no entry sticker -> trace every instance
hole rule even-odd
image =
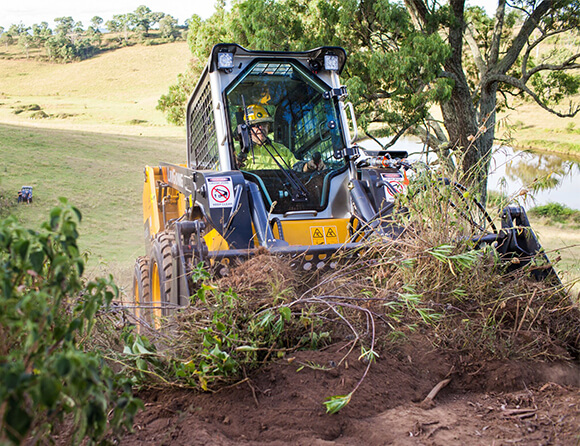
[[[211,208],[233,207],[233,185],[231,177],[214,177],[207,179],[207,188],[209,192],[209,204]]]

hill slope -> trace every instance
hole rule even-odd
[[[34,201],[32,205],[21,205],[10,210],[32,228],[45,218],[62,195],[82,210],[81,247],[92,252],[91,265],[100,259],[108,263],[106,270],[114,273],[120,285],[128,285],[131,280],[133,258],[143,254],[142,189],[143,167],[163,161],[179,163],[185,159],[185,128],[168,125],[161,112],[155,110],[158,98],[175,82],[178,74],[185,70],[190,54],[186,42],[154,46],[134,46],[104,53],[90,60],[68,64],[55,64],[30,60],[0,60],[0,190],[13,197],[23,184],[34,186]],[[49,116],[40,120],[33,118],[43,112]]]
[[[170,44],[151,46],[133,46],[103,53],[91,59],[76,63],[58,64],[29,60],[14,60],[0,59],[0,122],[19,124],[30,124],[60,128],[91,129],[119,133],[144,133],[162,135],[183,135],[182,129],[168,126],[161,112],[154,110],[159,98],[176,80],[178,74],[185,71],[190,54],[187,44],[182,41]],[[51,118],[31,120],[32,112],[14,113],[20,106],[37,105]],[[120,128],[132,123],[143,124],[147,129]]]

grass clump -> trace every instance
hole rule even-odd
[[[42,110],[40,106],[37,104],[29,104],[31,105],[27,105],[19,106],[14,108],[13,113],[18,115],[24,112],[30,111],[33,112],[37,112]]]
[[[146,124],[148,121],[140,119],[132,119],[126,123],[129,125],[139,125]]]
[[[31,114],[30,117],[32,119],[45,119],[50,117],[47,113],[41,110],[40,110]]]

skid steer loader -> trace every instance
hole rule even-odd
[[[341,47],[323,47],[304,52],[249,51],[236,44],[219,44],[213,47],[209,60],[187,105],[187,163],[179,165],[163,163],[145,168],[143,201],[146,256],[136,259],[133,293],[137,315],[150,323],[189,303],[192,292],[191,271],[201,263],[218,274],[225,274],[231,262],[245,259],[263,249],[275,254],[286,255],[305,271],[332,265],[335,252],[356,249],[369,233],[395,238],[399,231],[386,217],[393,211],[396,194],[406,187],[407,152],[401,151],[364,151],[354,144],[357,126],[352,105],[346,102],[347,92],[338,79],[348,57]],[[502,230],[485,230],[477,236],[476,244],[493,244],[501,254],[518,257],[519,266],[529,262],[541,249],[532,232],[522,208],[507,208],[502,214]]]

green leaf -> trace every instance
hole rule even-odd
[[[30,246],[30,241],[26,240],[23,240],[19,242],[18,241],[17,246],[19,255],[22,260],[26,259],[28,255],[28,253]]]
[[[10,398],[4,418],[5,423],[10,427],[5,431],[9,438],[17,444],[20,444],[30,428],[32,422],[32,418],[20,405],[22,401],[16,401]]]
[[[323,404],[326,406],[327,413],[331,413],[333,414],[338,412],[344,408],[350,401],[352,396],[352,392],[348,394],[340,396],[332,396],[327,398]]]
[[[44,405],[48,408],[52,408],[58,400],[62,386],[61,386],[60,382],[52,378],[46,376],[42,376],[40,380],[41,400]]]
[[[280,313],[285,321],[287,321],[287,322],[291,320],[291,309],[287,307],[281,307],[279,310]]]
[[[40,251],[34,251],[30,254],[29,259],[30,261],[34,270],[38,273],[42,272],[43,263],[44,265],[45,256],[44,252]]]
[[[62,356],[57,359],[55,366],[57,372],[61,377],[65,377],[70,372],[71,368],[71,363],[69,359],[63,356]]]

